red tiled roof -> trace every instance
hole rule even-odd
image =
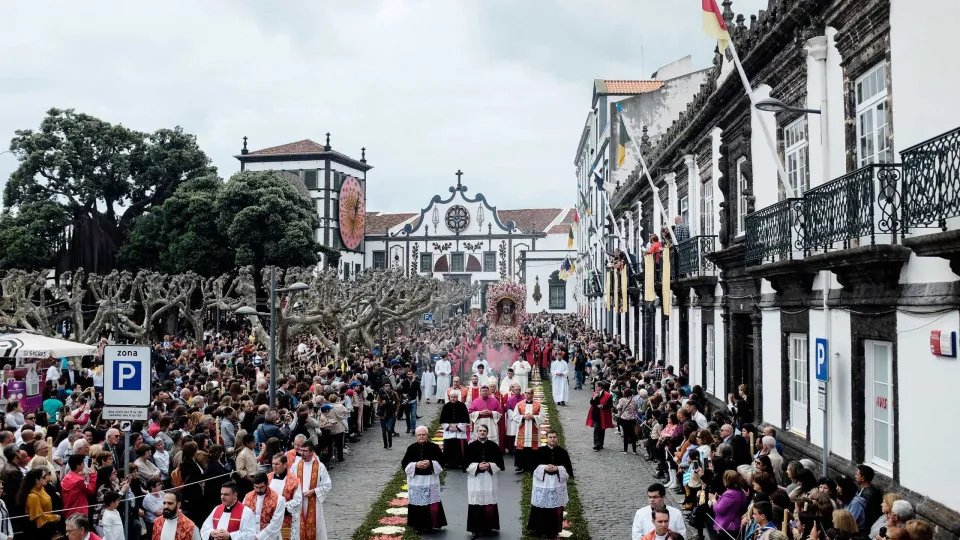
[[[514,221],[517,227],[524,232],[545,232],[546,228],[550,225],[562,210],[554,208],[546,209],[529,209],[507,210],[497,210],[498,216],[501,222],[506,225],[508,221]]]
[[[575,209],[569,209],[564,217],[561,221],[561,223],[571,223],[573,222],[573,218],[576,211]]]
[[[388,214],[377,212],[367,212],[365,216],[365,234],[385,234],[392,228],[417,215],[414,213],[404,213]]]
[[[568,234],[570,229],[570,225],[566,223],[558,224],[551,227],[547,234]]]
[[[640,94],[657,90],[663,86],[663,82],[655,80],[612,80],[596,79],[595,89],[597,93],[614,94]]]
[[[268,155],[289,155],[306,154],[321,153],[325,151],[325,146],[309,139],[304,140],[250,152],[246,155],[255,155],[259,156]]]

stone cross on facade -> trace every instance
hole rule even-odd
[[[462,171],[458,169],[457,173],[456,171],[457,181],[457,188],[459,189],[461,186],[461,178],[464,173],[462,173]]]

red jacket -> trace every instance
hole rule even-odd
[[[61,483],[64,509],[63,514],[64,520],[73,514],[87,514],[88,496],[96,494],[96,490],[97,474],[91,473],[87,482],[84,482],[84,476],[71,471],[63,479]],[[91,533],[91,540],[93,540],[93,536]]]
[[[601,423],[600,427],[603,429],[610,429],[615,427],[612,420],[612,396],[609,392],[603,391],[599,396],[595,394],[590,401],[591,405],[586,422],[586,426],[590,427],[594,426],[593,416],[596,407],[600,407],[600,419]]]

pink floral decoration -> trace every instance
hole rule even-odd
[[[388,504],[392,507],[400,507],[405,506],[409,503],[407,499],[399,498],[395,498],[391,500],[390,500]]]
[[[407,520],[406,517],[398,516],[388,516],[380,519],[379,523],[383,525],[406,525]]]

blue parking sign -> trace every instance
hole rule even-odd
[[[125,345],[107,345],[104,351],[104,406],[133,407],[144,407],[149,405],[150,401],[151,367],[151,349],[147,346]]]
[[[816,378],[819,381],[829,381],[829,350],[827,338],[817,338],[815,342],[815,356]]]

